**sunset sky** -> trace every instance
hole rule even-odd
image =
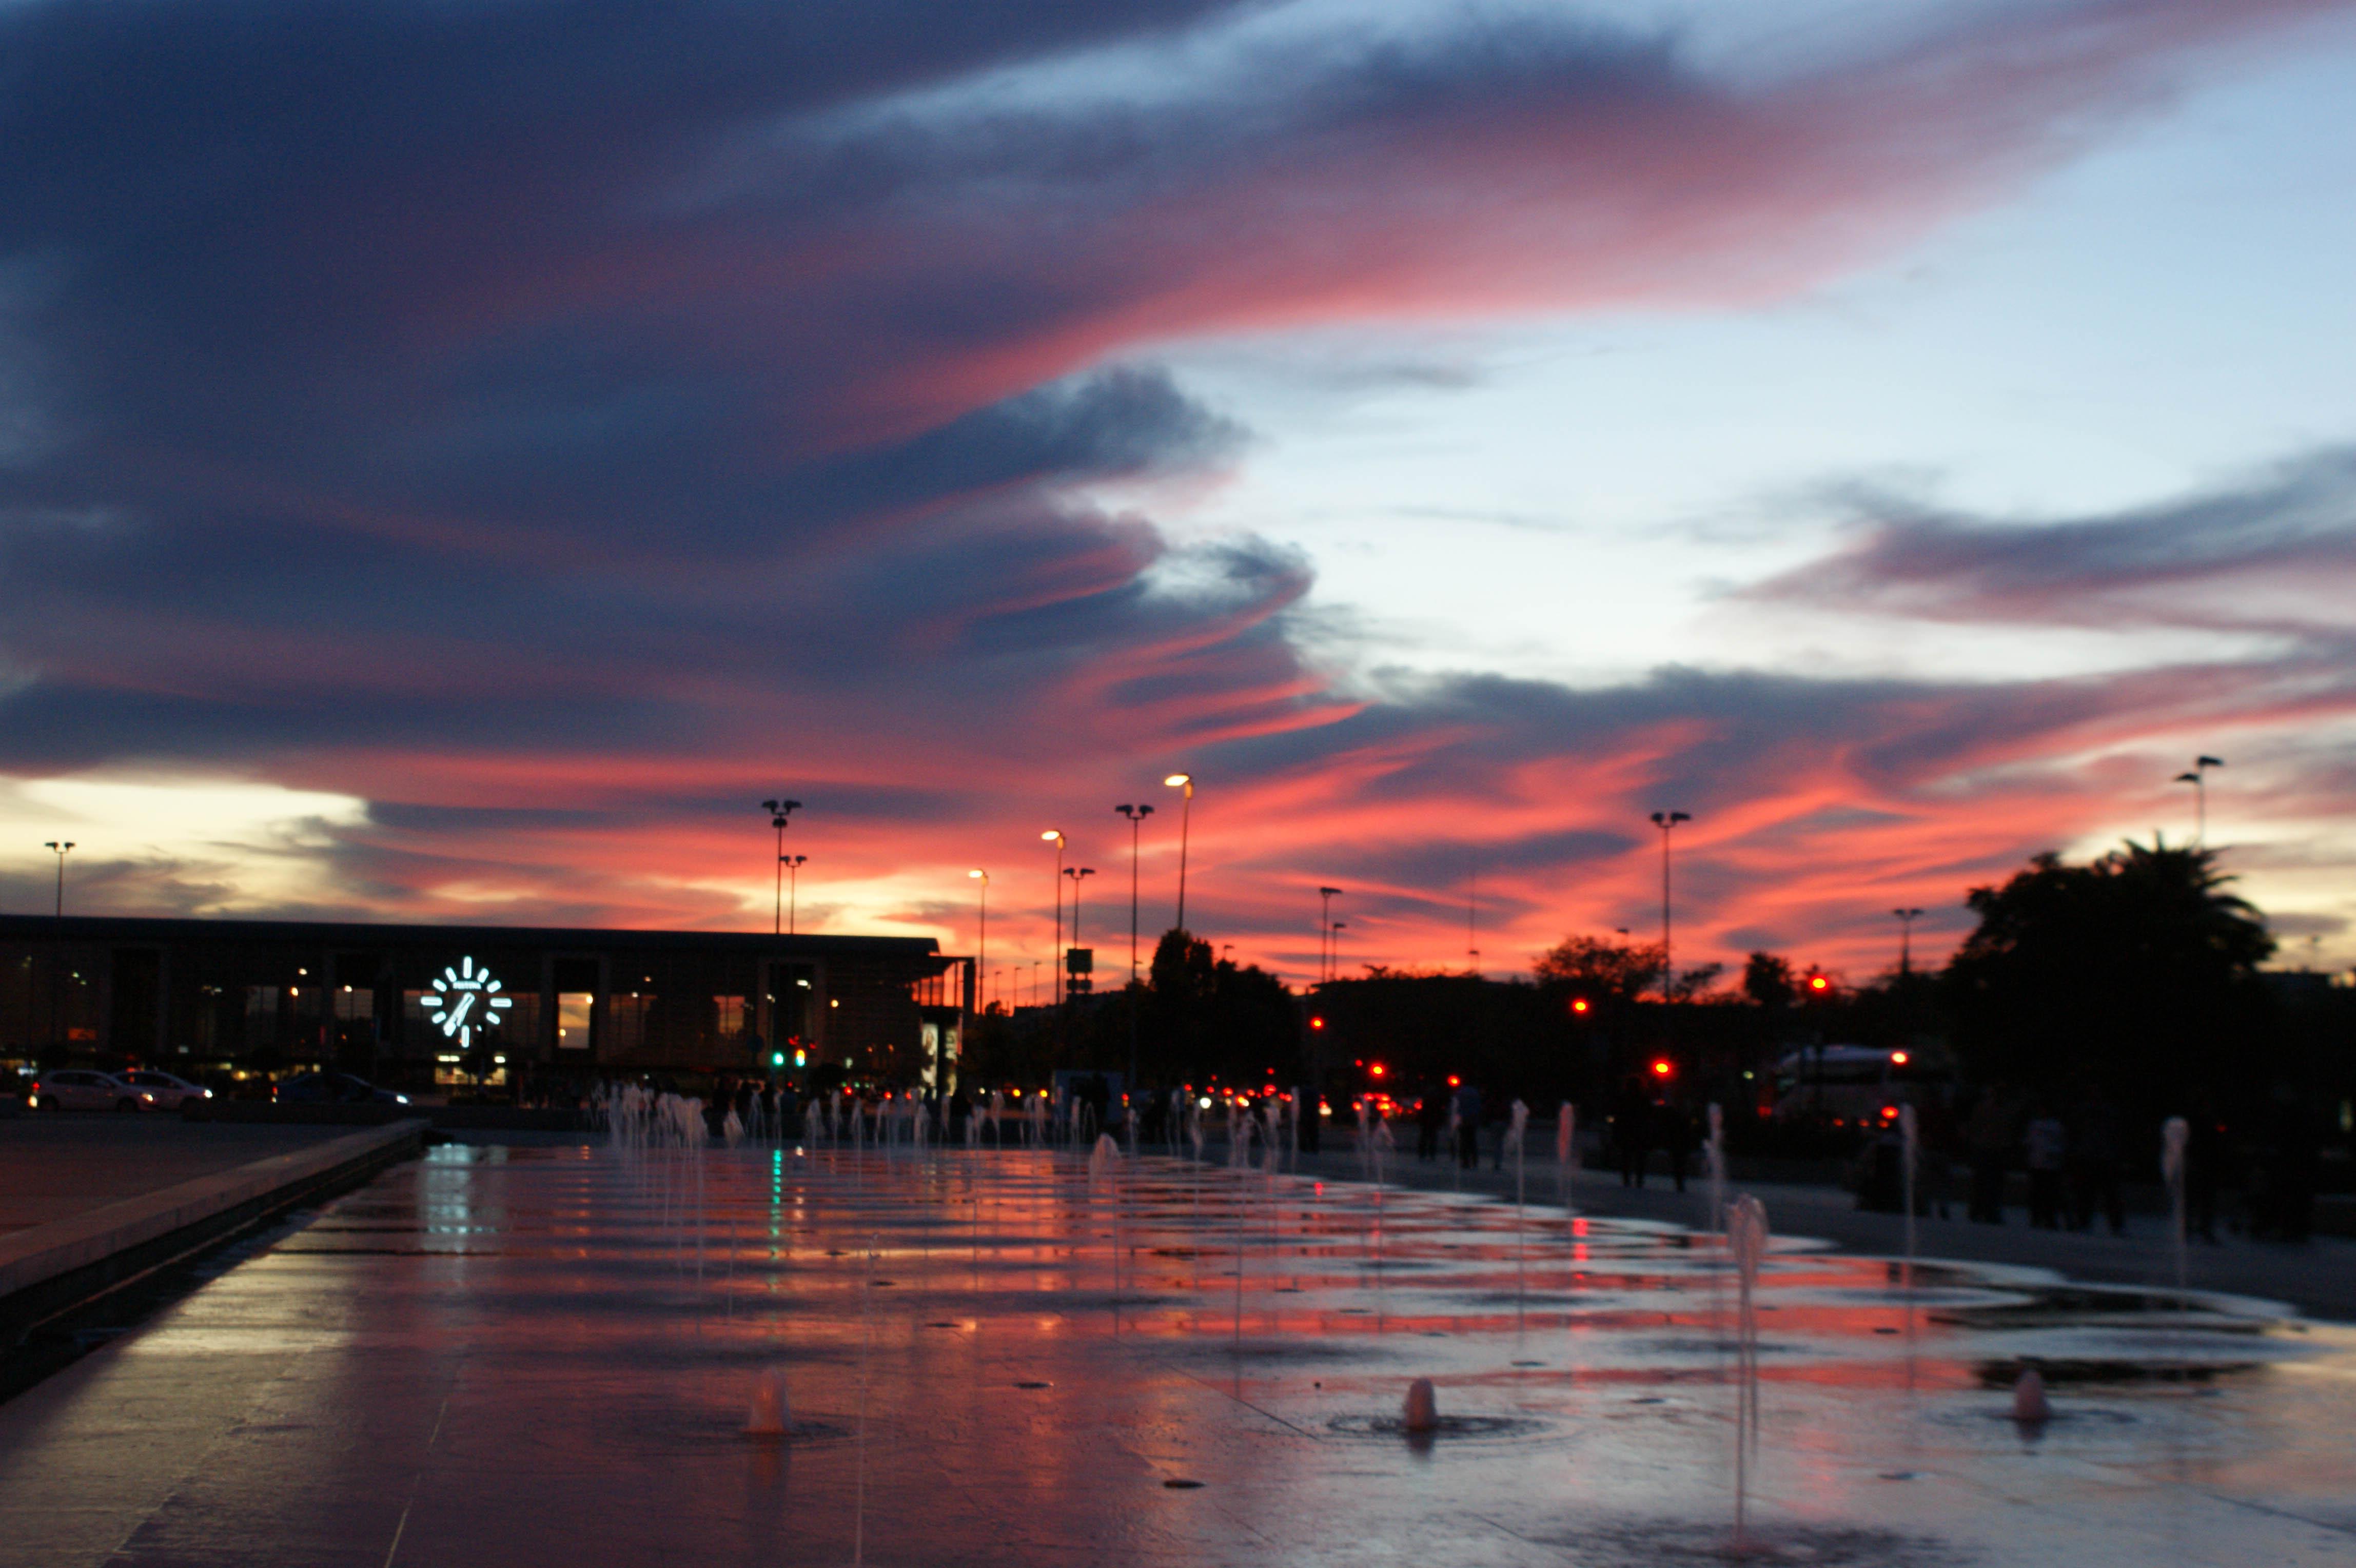
[[[1129,832],[1114,803],[1151,802],[1141,867],[1148,938],[1172,918],[1180,800],[1162,775],[1194,773],[1188,923],[1299,983],[1315,970],[1319,884],[1341,886],[1342,961],[1518,971],[1567,931],[1658,930],[1657,808],[1676,808],[1679,963],[1772,948],[1864,979],[1896,957],[1895,906],[1923,906],[1917,955],[1937,959],[1969,928],[1963,895],[2038,853],[2193,833],[2186,767],[2210,753],[2209,837],[2297,962],[2356,963],[2356,0],[1252,4],[1196,0],[887,0],[803,5],[455,0],[0,0],[0,901],[48,908],[54,838],[74,839],[69,910],[767,929],[773,861],[764,797],[796,797],[803,929],[974,938],[973,866],[990,868],[993,968],[1047,955],[1055,827],[1090,866],[1082,940],[1126,961]]]

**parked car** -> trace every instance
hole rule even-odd
[[[72,1110],[136,1112],[153,1108],[156,1102],[155,1092],[131,1083],[115,1075],[92,1070],[66,1069],[37,1074],[27,1095],[27,1105],[35,1109],[59,1111]]]
[[[372,1084],[354,1075],[344,1073],[302,1073],[273,1085],[273,1100],[279,1103],[409,1103],[408,1096]]]
[[[212,1090],[159,1069],[137,1069],[117,1075],[127,1082],[152,1094],[155,1104],[163,1109],[185,1109],[190,1104],[213,1098]]]

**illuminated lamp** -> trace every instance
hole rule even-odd
[[[1583,1015],[1590,1011],[1590,1004],[1585,997],[1573,999],[1570,1004],[1570,1010],[1576,1015]]]
[[[1461,1078],[1455,1075],[1450,1075],[1447,1079],[1447,1085],[1451,1089],[1461,1086]]]
[[[1909,1053],[1903,1050],[1896,1050],[1890,1053],[1890,1061],[1894,1066],[1904,1066],[1908,1064],[1911,1058]]]
[[[1379,1078],[1385,1076],[1387,1070],[1383,1063],[1376,1062],[1370,1065],[1368,1070],[1371,1077]]]
[[[1811,992],[1818,993],[1826,993],[1830,989],[1831,983],[1828,978],[1822,974],[1812,974],[1807,982]]]
[[[1652,1064],[1652,1070],[1656,1077],[1665,1079],[1670,1076],[1674,1069],[1673,1064],[1668,1058],[1656,1058]]]
[[[771,1055],[771,1065],[775,1068],[782,1068],[785,1064],[785,1053],[781,1051],[773,1051]]]
[[[1899,1116],[1899,1108],[1894,1105],[1885,1105],[1882,1109],[1882,1115],[1885,1120],[1893,1120]]]
[[[1310,1026],[1314,1030],[1322,1030],[1325,1026],[1324,1020],[1320,1016],[1312,1016],[1310,1020]]]

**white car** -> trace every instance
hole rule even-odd
[[[126,1071],[117,1076],[133,1086],[152,1095],[154,1104],[162,1109],[184,1109],[192,1102],[199,1102],[213,1097],[213,1090],[157,1069],[139,1069]]]
[[[29,1089],[27,1107],[41,1110],[74,1110],[136,1112],[154,1108],[158,1101],[155,1091],[131,1083],[120,1077],[93,1070],[67,1069],[39,1073]]]

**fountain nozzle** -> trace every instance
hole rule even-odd
[[[1439,1423],[1434,1385],[1430,1378],[1419,1378],[1409,1385],[1402,1408],[1402,1426],[1409,1434],[1426,1434],[1437,1430]]]

